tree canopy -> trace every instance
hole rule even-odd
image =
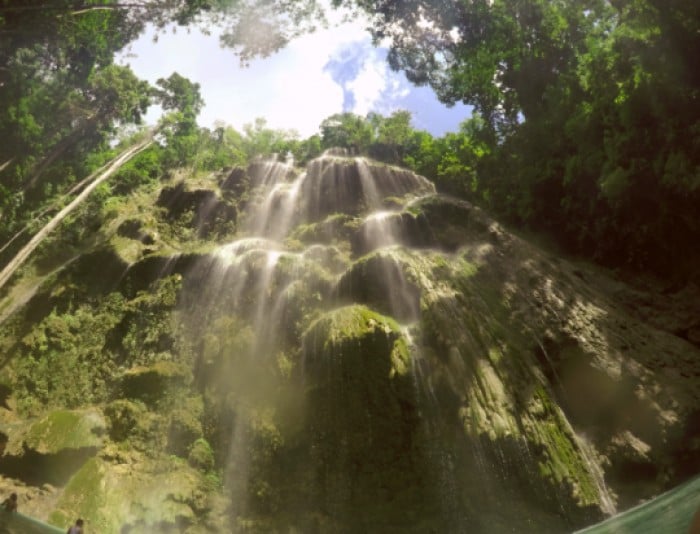
[[[695,215],[700,199],[700,72],[695,59],[700,51],[700,4],[686,0],[637,0],[608,2],[600,0],[480,0],[446,3],[441,0],[334,0],[336,5],[357,5],[371,17],[371,30],[376,42],[389,43],[388,63],[418,85],[429,84],[443,102],[472,104],[483,122],[479,135],[482,141],[490,139],[488,151],[478,150],[482,162],[469,190],[492,210],[517,223],[552,232],[567,247],[613,264],[662,270],[683,264],[687,273],[697,265],[697,253],[687,254],[700,237],[700,223]],[[456,144],[450,151],[453,158],[464,161]]]
[[[280,132],[259,121],[238,132],[225,126],[211,131],[197,126],[196,117],[203,104],[197,83],[175,73],[151,87],[125,67],[114,65],[112,58],[148,26],[163,29],[172,25],[196,26],[219,34],[222,45],[233,49],[243,62],[275,52],[293,38],[324,23],[323,8],[316,0],[137,0],[133,1],[83,0],[32,1],[4,0],[0,2],[0,215],[0,234],[7,236],[25,225],[27,218],[106,160],[118,126],[138,125],[149,104],[157,101],[170,113],[161,126],[166,142],[138,157],[155,159],[150,174],[178,165],[210,166],[244,161],[256,152],[292,155],[301,162],[337,145],[392,163],[405,164],[435,180],[441,189],[476,201],[511,223],[549,232],[567,248],[612,265],[692,274],[700,258],[695,244],[700,241],[700,103],[700,4],[690,0],[479,0],[446,3],[442,0],[333,0],[332,5],[364,12],[376,43],[389,46],[388,62],[417,85],[429,85],[443,102],[473,104],[476,114],[457,131],[438,138],[412,128],[408,111],[396,111],[390,115],[338,113],[322,121],[318,134],[302,140],[293,132]]]

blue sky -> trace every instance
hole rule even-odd
[[[179,29],[159,35],[157,42],[153,42],[153,33],[145,33],[118,61],[123,64],[129,64],[138,76],[153,83],[159,78],[168,76],[175,71],[199,84],[206,104],[199,117],[199,124],[209,127],[221,121],[240,130],[244,124],[253,122],[256,117],[264,117],[270,127],[296,131],[304,137],[317,133],[320,122],[333,113],[348,111],[363,115],[373,111],[386,115],[398,109],[406,109],[412,112],[414,127],[427,130],[436,135],[457,130],[459,123],[470,116],[470,107],[459,105],[448,108],[437,101],[430,88],[424,87],[416,88],[406,80],[403,74],[392,72],[385,61],[387,50],[373,47],[369,37],[358,21],[331,27],[299,38],[271,57],[254,61],[244,69],[232,51],[220,48],[217,36]],[[154,121],[157,113],[154,109],[149,118]]]

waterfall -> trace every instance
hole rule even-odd
[[[488,521],[462,504],[466,496],[509,502],[501,493],[519,494],[507,484],[518,477],[537,479],[542,449],[551,454],[552,441],[534,431],[532,439],[512,436],[520,423],[513,412],[518,392],[511,392],[513,381],[498,364],[498,339],[483,335],[474,314],[484,313],[487,297],[465,302],[464,287],[432,279],[431,269],[439,269],[462,284],[475,271],[463,260],[435,250],[432,229],[415,214],[434,198],[435,188],[425,177],[332,150],[310,162],[302,172],[278,161],[256,161],[247,168],[251,188],[237,239],[202,257],[191,269],[192,288],[188,312],[194,336],[201,335],[203,386],[229,435],[221,439],[228,451],[223,481],[231,499],[232,530],[270,514],[270,508],[295,506],[286,486],[297,487],[306,499],[295,520],[325,510],[327,527],[308,524],[300,529],[342,530],[344,522],[374,529],[353,511],[360,505],[379,510],[425,506],[424,515],[441,530],[458,531]],[[396,498],[363,503],[362,493],[379,491],[372,478],[387,476]],[[545,493],[561,483],[553,477],[548,482],[518,481],[530,491]],[[583,467],[590,472],[606,506],[610,506],[600,472],[590,463]],[[547,468],[563,470],[557,457],[547,459]],[[481,490],[464,483],[470,476],[479,477]],[[404,494],[400,472],[412,480]],[[380,473],[363,472],[364,459]],[[556,414],[549,414],[548,424],[559,424]],[[452,203],[448,217],[462,207]],[[373,446],[387,450],[373,455]],[[555,513],[567,515],[564,504]]]

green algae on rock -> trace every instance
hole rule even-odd
[[[181,529],[194,522],[197,513],[206,508],[204,486],[204,481],[198,473],[183,463],[169,461],[165,464],[152,460],[136,461],[126,464],[114,464],[98,458],[93,458],[84,465],[67,484],[50,518],[52,524],[69,524],[78,512],[94,530],[101,532],[120,532],[127,528],[129,532],[151,532],[163,529]]]
[[[395,321],[363,306],[352,305],[329,312],[313,323],[303,336],[303,367],[307,412],[307,437],[311,442],[311,486],[319,502],[312,504],[324,511],[327,518],[351,529],[398,528],[411,532],[424,528],[445,526],[440,517],[440,506],[433,491],[434,477],[428,466],[426,437],[421,426],[411,367],[411,356],[404,333]]]

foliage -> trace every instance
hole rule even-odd
[[[325,119],[320,125],[321,135],[321,143],[324,148],[338,147],[351,149],[357,152],[365,152],[369,146],[373,139],[373,131],[372,126],[369,121],[355,114],[347,113],[335,114]]]
[[[298,133],[291,131],[274,130],[268,127],[266,119],[262,118],[258,118],[251,124],[245,124],[243,128],[243,135],[241,141],[243,151],[249,159],[256,157],[276,154],[284,157],[291,147],[298,139]]]
[[[176,166],[191,165],[196,168],[210,170],[226,165],[245,163],[255,148],[276,150],[281,147],[257,147],[235,132],[212,132],[196,127],[196,116],[203,105],[198,85],[175,73],[166,79],[159,79],[155,88],[135,76],[128,67],[113,65],[114,54],[138,36],[148,23],[162,30],[172,24],[219,28],[224,44],[233,48],[245,59],[255,54],[266,54],[280,47],[292,36],[309,27],[308,21],[318,21],[316,3],[236,2],[225,0],[162,0],[134,3],[62,0],[45,5],[7,0],[0,7],[0,134],[3,140],[0,152],[0,242],[13,245],[2,249],[3,259],[11,257],[30,236],[24,229],[37,212],[42,213],[59,203],[58,197],[74,193],[73,187],[97,168],[89,163],[109,151],[117,128],[138,124],[149,104],[156,102],[171,113],[160,126],[164,146],[149,151],[151,161],[144,173],[127,168],[122,186],[115,189],[116,194],[124,194],[147,176],[152,179]],[[294,149],[302,157],[315,156],[314,142],[299,144],[296,139],[283,134],[284,152]],[[264,40],[250,30],[253,22],[266,28]]]
[[[180,281],[177,276],[160,280],[150,291],[139,292],[133,299],[127,299],[119,293],[112,293],[102,299],[76,299],[75,305],[70,295],[72,288],[65,288],[66,296],[62,306],[57,306],[25,334],[16,348],[16,357],[13,361],[13,387],[18,399],[18,407],[22,412],[32,413],[46,406],[74,407],[106,401],[118,385],[115,381],[118,369],[150,364],[173,356],[165,351],[175,351],[174,345],[177,334],[170,313],[175,304]]]
[[[98,314],[88,303],[81,304],[66,312],[54,311],[36,325],[23,337],[14,362],[14,386],[18,399],[18,408],[24,412],[32,413],[48,405],[70,407],[76,407],[105,400],[111,378],[115,371],[115,364],[104,355],[105,336],[118,320],[122,300],[116,296],[106,300]]]
[[[550,232],[569,248],[610,263],[688,277],[697,268],[698,254],[688,254],[700,237],[700,228],[694,215],[700,198],[700,109],[697,104],[700,81],[693,58],[700,50],[700,6],[683,0],[663,3],[658,0],[603,2],[596,0],[506,0],[459,2],[446,9],[444,2],[433,0],[390,1],[336,0],[335,5],[356,5],[371,15],[373,37],[390,42],[389,63],[416,84],[429,84],[445,103],[463,102],[475,106],[480,123],[475,131],[469,129],[436,142],[422,136],[406,157],[407,163],[425,173],[433,168],[448,191],[470,195],[509,220]]]

